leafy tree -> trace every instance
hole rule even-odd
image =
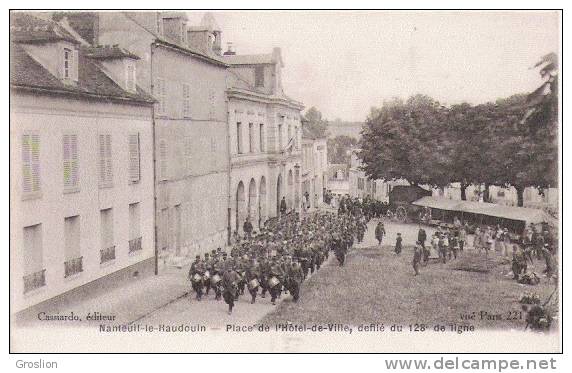
[[[304,122],[305,128],[309,131],[312,136],[322,138],[327,136],[328,132],[328,121],[323,118],[321,113],[316,107],[312,107],[308,109],[304,115]]]
[[[373,108],[366,121],[360,144],[361,150],[358,154],[364,164],[363,168],[367,175],[374,179],[394,180],[404,178],[414,185],[419,184],[426,184],[442,187],[450,183],[450,175],[449,171],[452,140],[446,130],[447,125],[446,118],[447,110],[436,101],[427,96],[421,95],[411,96],[405,103],[399,99],[385,102],[381,108]]]

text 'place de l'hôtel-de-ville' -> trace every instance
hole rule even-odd
[[[268,218],[276,216],[283,196],[290,210],[299,210],[302,196],[307,192],[320,202],[325,185],[326,139],[303,135],[301,117],[302,104],[284,94],[280,78],[284,64],[279,47],[265,54],[241,55],[230,49],[223,52],[220,29],[212,15],[206,12],[199,24],[191,24],[185,12],[13,12],[10,16],[10,195],[10,270],[12,313],[114,276],[119,278],[156,271],[226,244],[234,230],[240,231],[247,216],[256,228]]]

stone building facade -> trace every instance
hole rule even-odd
[[[131,68],[139,56],[123,49],[111,46],[95,50],[79,43],[71,34],[54,22],[23,13],[14,13],[10,20],[11,48],[10,63],[10,193],[11,197],[10,222],[10,274],[12,311],[16,312],[79,288],[97,285],[113,274],[130,277],[134,274],[153,273],[155,262],[153,203],[153,136],[152,111],[154,100],[138,85],[136,72]]]
[[[237,55],[230,51],[225,52],[223,59],[229,65],[228,110],[228,121],[230,164],[230,213],[231,229],[240,233],[247,216],[256,228],[262,226],[266,218],[278,216],[280,202],[284,196],[289,210],[299,210],[301,196],[301,129],[300,112],[303,108],[302,104],[290,98],[283,92],[281,78],[283,63],[280,48],[275,48],[272,53],[256,55]]]

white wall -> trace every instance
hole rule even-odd
[[[67,98],[59,98],[12,93],[10,133],[11,147],[10,157],[11,189],[11,272],[13,307],[17,311],[129,266],[154,256],[152,132],[151,109],[147,107],[81,101]],[[22,249],[23,227],[42,223],[43,247],[43,266],[46,270],[46,286],[23,295],[23,254]],[[23,131],[35,130],[40,136],[41,198],[23,200],[22,189],[22,170],[21,139]],[[83,260],[83,273],[64,279],[64,217],[80,215],[80,243]],[[63,133],[76,133],[78,137],[79,159],[79,192],[63,194]],[[100,265],[100,209],[113,208],[114,230],[114,241],[116,248],[116,261]],[[103,132],[112,134],[113,188],[99,189],[99,155],[98,134]],[[143,250],[134,255],[128,254],[129,228],[129,203],[140,202],[140,228]],[[128,134],[134,132],[140,133],[140,181],[135,184],[128,183]]]

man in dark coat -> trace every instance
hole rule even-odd
[[[229,306],[228,311],[229,316],[232,312],[234,305],[235,298],[238,292],[238,285],[239,277],[237,273],[229,266],[224,273],[222,281],[222,285],[224,289],[223,293],[223,297],[225,301]]]
[[[394,249],[395,254],[399,255],[401,252],[403,247],[402,246],[402,240],[401,233],[397,233],[396,243],[395,246],[395,251]]]
[[[286,202],[284,195],[280,203],[280,214],[282,215],[286,214],[287,209],[287,205]]]
[[[383,222],[379,221],[375,229],[375,236],[378,241],[378,245],[381,245],[383,238],[386,233]]]
[[[297,260],[294,260],[291,265],[288,272],[289,284],[289,291],[293,297],[293,301],[296,302],[298,301],[299,297],[300,286],[304,278],[301,266],[300,265]]]
[[[427,236],[425,231],[420,225],[418,233],[418,240],[416,241],[419,241],[423,249],[425,249],[425,242],[427,238]]]
[[[247,238],[250,239],[252,235],[253,227],[252,223],[250,221],[250,217],[247,217],[243,225],[243,231],[244,231]]]

